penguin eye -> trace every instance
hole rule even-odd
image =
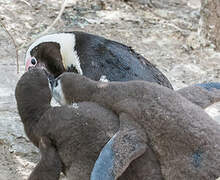
[[[37,63],[37,60],[34,58],[31,59],[31,64],[34,65],[38,64]]]

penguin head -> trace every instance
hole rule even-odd
[[[30,67],[40,67],[44,68],[47,72],[51,74],[55,77],[59,76],[59,75],[68,70],[68,68],[73,67],[76,69],[76,73],[82,74],[82,69],[81,71],[80,65],[79,58],[76,51],[75,50],[75,37],[74,33],[58,33],[56,34],[52,34],[43,36],[36,40],[28,49],[26,53],[25,60],[25,68],[26,72]]]
[[[44,109],[44,107],[49,107],[52,96],[51,91],[49,87],[49,83],[46,72],[41,68],[31,68],[31,69],[22,75],[16,86],[15,95],[17,103],[17,107],[22,120],[22,121],[26,121],[31,119],[30,117],[36,118],[37,117],[39,118],[42,113]]]

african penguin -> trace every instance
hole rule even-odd
[[[23,74],[17,84],[15,93],[18,111],[22,121],[26,133],[31,142],[40,149],[41,155],[41,160],[31,174],[28,180],[58,180],[62,170],[67,175],[67,180],[89,180],[95,162],[102,148],[118,130],[119,126],[119,118],[111,111],[102,107],[95,103],[87,102],[78,103],[73,106],[62,106],[52,107],[50,104],[51,98],[51,92],[46,74],[42,68],[31,68],[30,70]],[[144,155],[132,162],[131,164],[119,179],[120,180],[162,180],[161,171],[155,155],[151,148],[149,147]]]
[[[27,71],[29,67],[38,66],[43,66],[51,74],[56,77],[65,71],[79,73],[97,81],[101,79],[102,81],[105,76],[105,80],[112,81],[146,80],[147,81],[154,82],[172,89],[172,86],[167,78],[152,64],[142,56],[136,53],[132,48],[120,43],[106,39],[106,38],[82,32],[75,31],[73,32],[68,32],[45,35],[36,40],[27,50],[25,60],[25,68]]]
[[[103,179],[108,180],[115,180],[122,175],[132,161],[144,154],[148,148],[148,143],[153,150],[161,167],[162,175],[164,179],[174,180],[179,179],[196,179],[205,180],[210,179],[214,180],[220,176],[220,125],[209,116],[200,106],[196,105],[185,98],[179,93],[170,89],[157,84],[144,81],[114,82],[97,82],[78,74],[66,72],[59,76],[56,85],[52,87],[53,92],[62,93],[65,100],[66,104],[85,102],[89,102],[96,103],[105,108],[110,110],[116,114],[120,121],[120,125],[119,129],[103,148],[96,162],[91,175],[91,180]],[[217,95],[219,101],[219,83],[198,85],[196,91],[203,90],[207,90],[207,96],[212,92]],[[56,89],[59,85],[62,91]],[[206,92],[202,91],[203,95]]]

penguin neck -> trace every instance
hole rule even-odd
[[[45,113],[46,112],[48,111],[51,106],[49,105],[51,104],[45,104],[37,105],[35,106],[33,102],[31,105],[27,106],[22,106],[18,108],[21,119],[23,123],[25,132],[28,137],[32,142],[34,145],[38,147],[39,138],[39,134],[36,132],[38,132],[37,127],[38,127],[37,125],[40,120]]]
[[[76,88],[76,92],[73,94],[77,94],[77,96],[75,96],[74,101],[75,102],[90,101],[93,96],[93,94],[95,94],[96,93],[98,89],[97,88],[96,83],[91,80],[92,81],[87,82],[89,83],[85,83],[79,84],[82,86],[78,88]]]
[[[18,110],[21,117],[21,119],[25,127],[29,128],[32,127],[38,123],[38,122],[45,112],[51,107],[49,103],[45,103],[41,104],[38,103],[32,99],[31,102],[26,102],[24,101],[18,105]]]
[[[111,97],[107,96],[109,87],[110,86],[109,83],[103,82],[99,82],[92,80],[87,81],[85,80],[86,81],[81,81],[81,83],[75,83],[78,85],[76,89],[75,87],[75,92],[71,91],[69,92],[73,93],[73,102],[70,103],[79,102],[89,101],[94,102],[107,107],[110,108],[111,108],[112,104],[114,104],[115,99],[117,99],[117,97],[109,98]]]

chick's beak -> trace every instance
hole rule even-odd
[[[49,79],[50,84],[53,91],[53,88],[57,87],[58,83],[57,79],[56,79],[52,78],[54,79]]]
[[[56,80],[54,79],[52,79],[48,77],[51,89],[53,90],[54,85]]]
[[[51,89],[53,89],[53,87],[54,87],[56,83],[56,78],[55,80],[54,76],[47,72],[48,71],[43,68],[44,71],[47,77],[50,84]]]

